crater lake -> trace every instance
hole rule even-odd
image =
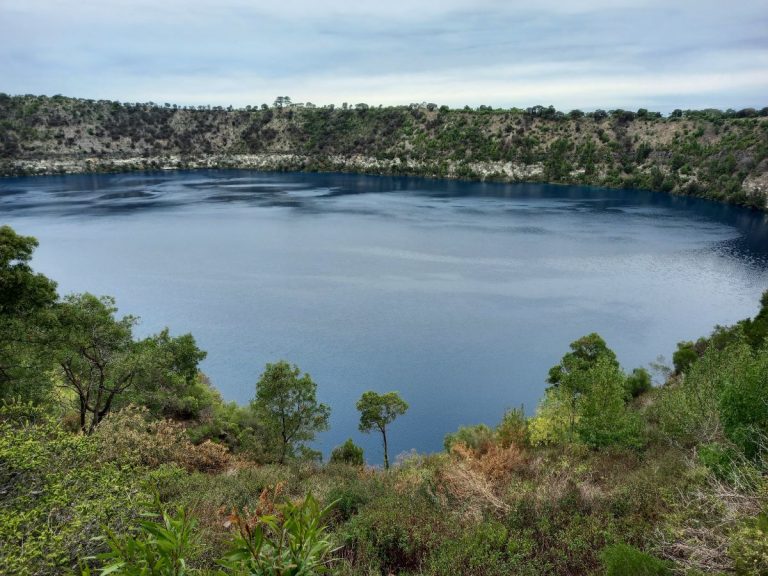
[[[36,270],[58,281],[60,294],[83,291],[116,297],[120,312],[142,317],[136,333],[142,337],[168,326],[174,335],[190,331],[208,355],[201,367],[226,400],[249,402],[265,363],[285,359],[309,373],[318,385],[318,397],[332,408],[330,431],[320,434],[315,445],[326,453],[349,437],[365,448],[367,461],[381,463],[380,437],[358,433],[355,403],[364,390],[399,391],[411,409],[391,426],[390,454],[441,450],[444,435],[470,423],[496,424],[506,409],[522,406],[531,414],[543,394],[548,369],[559,361],[573,339],[597,331],[614,350],[626,371],[672,355],[677,342],[708,335],[716,324],[730,324],[757,313],[761,293],[768,288],[768,217],[762,213],[707,201],[652,192],[534,184],[504,184],[352,175],[210,170],[12,178],[0,179],[0,221],[41,241],[33,261]]]

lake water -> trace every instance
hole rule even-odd
[[[507,408],[523,405],[530,414],[544,391],[547,371],[579,336],[595,331],[605,338],[627,370],[650,363],[663,354],[669,359],[677,341],[707,335],[715,324],[728,324],[756,313],[761,292],[768,287],[768,222],[765,215],[711,202],[647,192],[541,185],[512,185],[332,174],[280,174],[245,171],[185,171],[123,174],[0,179],[0,221],[40,240],[34,267],[58,281],[61,293],[85,291],[116,296],[121,312],[142,316],[141,336],[170,325],[172,333],[192,332],[209,355],[202,367],[226,399],[247,403],[265,363],[283,358],[297,364],[317,381],[319,398],[332,406],[331,430],[319,436],[318,446],[326,451],[350,437],[365,447],[368,461],[381,462],[380,438],[358,433],[355,403],[364,390],[398,390],[412,407],[391,429],[391,452],[440,450],[444,435],[467,423],[496,423]]]

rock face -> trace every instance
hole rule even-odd
[[[768,211],[768,170],[765,166],[762,171],[758,173],[749,175],[743,181],[742,186],[747,195],[752,199],[754,204]]]
[[[539,181],[651,189],[706,197],[766,209],[768,168],[768,109],[724,113],[716,110],[688,111],[673,118],[622,111],[562,114],[552,108],[455,110],[430,106],[340,109],[328,108],[187,108],[51,97],[0,95],[0,175],[213,167],[276,170],[340,171],[508,181]]]

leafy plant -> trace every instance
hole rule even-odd
[[[100,570],[100,576],[114,575],[119,576],[184,576],[190,573],[185,559],[194,545],[193,533],[196,523],[182,507],[177,508],[175,516],[170,514],[156,498],[154,506],[155,512],[144,513],[143,516],[155,519],[140,521],[137,535],[119,535],[108,529],[105,539],[111,550],[97,556],[97,560],[104,562],[104,566]],[[87,568],[83,575],[91,574]]]
[[[305,576],[328,573],[329,558],[334,550],[333,543],[327,534],[324,520],[334,504],[321,508],[317,500],[309,493],[301,503],[288,502],[277,506],[270,503],[265,491],[261,500],[261,510],[253,514],[233,512],[227,522],[236,528],[235,545],[222,562],[223,566],[235,573],[256,576]]]

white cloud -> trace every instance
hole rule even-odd
[[[311,1],[213,0],[0,0],[0,90],[13,93],[63,93],[76,96],[198,104],[252,104],[270,100],[278,93],[318,103],[350,101],[388,104],[427,100],[454,105],[526,105],[551,102],[561,107],[628,107],[650,103],[691,108],[706,103],[737,107],[762,105],[768,76],[768,9],[763,0],[749,0],[726,5],[714,0],[572,0],[568,1],[472,0]]]

